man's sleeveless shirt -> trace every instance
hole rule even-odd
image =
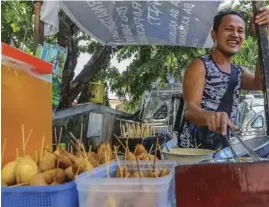
[[[206,81],[202,99],[201,104],[201,109],[208,111],[217,111],[219,105],[222,98],[227,90],[230,77],[230,74],[224,73],[226,72],[221,71],[212,58],[211,55],[207,54],[199,58],[203,61],[206,71],[206,78],[205,76]],[[238,71],[237,76],[237,84],[236,84],[233,96],[233,104],[232,111],[230,117],[231,121],[236,125],[237,118],[239,99],[241,87],[241,80],[243,71],[241,67],[234,65]],[[182,147],[187,147],[189,144],[189,147],[194,147],[194,143],[190,133],[189,124],[187,120],[183,126],[182,133],[179,138],[179,145]]]

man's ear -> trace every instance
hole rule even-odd
[[[216,39],[216,32],[213,30],[211,30],[211,37],[213,41],[214,43]]]

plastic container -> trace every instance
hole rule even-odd
[[[90,83],[89,86],[88,91],[90,95],[89,102],[93,102],[99,104],[103,104],[104,100],[104,86],[103,84],[95,83]]]
[[[113,178],[113,177],[118,167],[118,162],[112,162],[110,165],[110,178],[107,178],[107,170],[105,166],[94,170],[90,173],[84,173],[78,176],[76,180],[79,197],[79,207],[98,206],[98,207],[119,206],[126,206],[139,207],[144,206],[153,207],[171,207],[174,202],[175,197],[174,168],[177,162],[173,161],[156,161],[155,165],[156,169],[162,169],[164,165],[171,170],[170,174],[164,177],[154,178]],[[131,165],[127,160],[126,164],[131,169],[136,169],[136,165]],[[148,166],[147,162],[144,169],[146,170],[152,167],[152,161]],[[143,168],[145,161],[139,161],[140,169]],[[121,164],[125,163],[121,160]]]
[[[52,109],[51,105],[52,89],[52,85],[51,80],[44,78],[43,75],[47,75],[52,73],[52,64],[46,62],[40,59],[15,48],[2,43],[1,58],[1,121],[1,142],[2,146],[6,137],[7,138],[5,155],[2,161],[2,166],[16,159],[16,156],[14,152],[14,142],[20,153],[22,150],[22,133],[21,128],[23,123],[26,136],[33,128],[33,132],[27,146],[27,154],[34,155],[37,149],[40,149],[43,135],[47,135],[43,146],[52,145]]]
[[[78,195],[75,182],[70,182],[65,184],[53,186],[26,186],[10,188],[11,187],[1,187],[1,206],[4,207],[61,207],[78,207]]]
[[[61,147],[61,149],[66,150],[66,143],[61,143],[60,142],[59,147]]]
[[[168,160],[176,160],[178,166],[179,165],[189,165],[198,164],[202,161],[205,160],[209,160],[213,158],[214,151],[205,149],[184,148],[173,148],[168,152],[167,149],[165,149],[163,150],[164,158]]]

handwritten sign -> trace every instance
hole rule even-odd
[[[80,29],[97,40],[106,45],[175,45],[189,47],[212,47],[212,42],[209,37],[213,22],[213,18],[219,8],[221,1],[216,0],[214,1],[61,1],[61,7],[65,12],[77,25]]]

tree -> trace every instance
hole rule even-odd
[[[140,98],[144,91],[151,88],[151,84],[160,78],[160,86],[167,82],[167,74],[171,74],[178,80],[180,79],[180,75],[178,72],[178,68],[182,69],[186,68],[192,59],[197,57],[205,53],[205,49],[188,48],[173,46],[126,46],[118,51],[117,56],[119,61],[129,58],[133,56],[134,58],[132,62],[123,73],[117,76],[110,82],[111,90],[117,94],[118,96],[124,98],[127,94],[130,98],[129,104],[128,108],[131,110],[136,107],[139,102]]]
[[[60,45],[68,48],[68,56],[63,73],[61,96],[61,100],[59,108],[63,108],[70,107],[73,102],[82,91],[86,91],[88,84],[90,80],[97,71],[102,69],[108,67],[110,61],[112,50],[111,46],[102,46],[79,30],[77,26],[62,12],[60,20],[60,30],[58,34],[58,42]],[[76,67],[77,63],[77,59],[80,53],[81,52],[86,52],[93,55],[78,76],[73,80],[74,76],[74,71]],[[86,45],[80,46],[81,41],[86,41]],[[89,98],[84,97],[85,102]]]
[[[28,40],[33,39],[33,24],[32,26],[33,21],[32,17],[33,9],[33,3],[30,1],[1,1],[1,41],[13,46],[24,50],[27,52],[31,52],[31,48],[33,42]]]
[[[234,62],[239,65],[243,66],[249,69],[253,72],[256,70],[256,64],[258,56],[258,46],[256,40],[252,37],[248,37],[245,41],[240,51],[234,58]]]

